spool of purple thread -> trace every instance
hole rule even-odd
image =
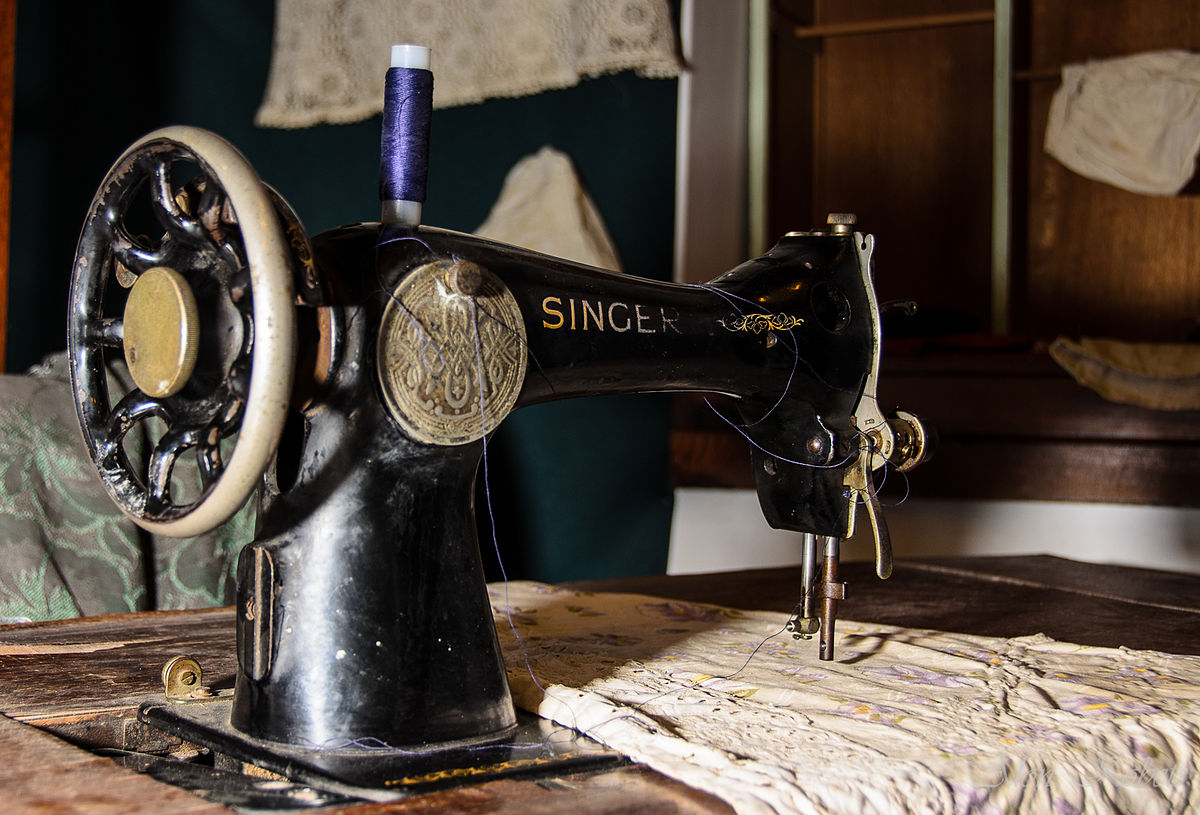
[[[433,77],[430,69],[430,49],[421,45],[403,44],[391,46],[391,67],[386,74],[381,149],[380,178],[381,220],[385,223],[416,226],[421,222],[422,206],[426,198],[429,138],[432,113]]]

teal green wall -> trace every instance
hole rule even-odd
[[[274,8],[269,0],[213,0],[185,3],[131,0],[81,4],[21,3],[17,27],[12,228],[7,370],[19,371],[64,345],[67,289],[75,241],[92,195],[112,161],[129,143],[152,128],[185,123],[213,129],[240,147],[262,176],[292,204],[312,234],[345,223],[377,219],[378,116],[361,123],[287,131],[255,128],[252,122],[267,76]],[[494,508],[508,576],[553,580],[659,572],[665,567],[671,502],[667,481],[667,402],[652,395],[582,400],[539,406],[516,414],[500,429],[488,460]],[[628,273],[666,279],[671,266],[676,82],[645,80],[628,73],[589,80],[571,89],[435,112],[426,223],[469,232],[484,220],[508,170],[518,159],[548,144],[568,153],[605,219]]]

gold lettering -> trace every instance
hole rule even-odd
[[[597,301],[595,310],[591,309],[591,304],[585,300],[581,302],[583,318],[583,330],[588,330],[588,316],[591,315],[597,326],[600,331],[604,331],[603,312],[603,306],[601,301]]]
[[[554,330],[561,329],[586,331],[595,330],[603,332],[609,328],[617,334],[634,330],[639,334],[651,334],[671,332],[678,334],[684,333],[677,325],[680,318],[678,310],[667,307],[658,307],[656,315],[652,306],[615,301],[606,303],[602,298],[592,301],[572,297],[548,296],[542,300],[543,319],[542,324],[544,328]]]
[[[634,306],[637,324],[637,333],[644,334],[656,333],[653,329],[643,329],[643,324],[650,316],[642,313],[643,306],[640,303]]]
[[[631,326],[631,322],[627,314],[623,326],[619,326],[613,315],[613,310],[619,306],[628,312],[628,306],[620,302],[612,302],[608,309],[608,321],[613,330],[617,332],[624,332],[629,330]]]
[[[559,329],[563,327],[564,323],[564,318],[562,312],[551,307],[551,303],[561,306],[561,299],[553,296],[549,296],[543,299],[542,307],[545,313],[550,316],[557,317],[557,321],[552,323],[543,319],[543,327],[550,329]]]

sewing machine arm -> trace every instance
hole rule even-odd
[[[874,388],[879,362],[879,321],[871,277],[871,238],[853,234],[797,233],[784,237],[772,250],[704,285],[665,283],[609,272],[456,233],[423,228],[384,244],[383,267],[399,271],[419,268],[440,258],[469,262],[495,275],[513,295],[520,312],[528,363],[514,408],[550,400],[593,395],[658,391],[695,391],[732,396],[738,416],[721,415],[749,439],[752,465],[765,517],[776,528],[847,538],[854,530],[854,508],[869,474],[894,453],[893,429],[876,404]],[[481,304],[481,320],[494,319]],[[356,239],[370,243],[371,229]]]

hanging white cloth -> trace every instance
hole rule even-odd
[[[494,97],[514,97],[575,85],[583,78],[631,69],[648,78],[677,76],[680,69],[676,37],[667,0],[277,0],[273,51],[265,96],[255,119],[259,126],[291,128],[362,120],[383,110],[383,78],[389,65],[390,45],[407,42],[430,46],[435,80],[434,107],[447,107],[475,103]]]
[[[482,237],[527,248],[550,255],[614,271],[621,269],[616,250],[598,210],[582,185],[568,155],[547,146],[537,153],[521,159],[508,173],[502,190],[487,219],[475,232]]]
[[[1194,176],[1196,156],[1200,149],[1200,55],[1182,51],[1159,51],[1062,67],[1062,83],[1052,99],[1044,145],[1047,152],[1067,167],[1084,176],[1135,192],[1153,195],[1175,195]]]

